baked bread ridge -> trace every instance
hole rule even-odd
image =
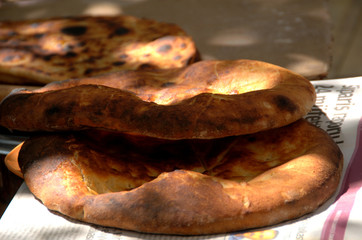
[[[0,106],[0,125],[12,129],[24,131],[45,131],[78,130],[88,128],[96,128],[130,133],[168,139],[178,139],[201,138],[207,139],[246,134],[284,126],[299,119],[309,112],[315,101],[315,91],[313,85],[307,79],[286,69],[264,62],[249,60],[221,60],[217,61],[201,61],[184,68],[142,71],[123,71],[92,78],[74,79],[53,83],[34,91],[20,90],[11,94],[4,99]]]
[[[199,60],[200,56],[193,40],[182,28],[175,24],[159,22],[154,20],[125,15],[116,16],[79,16],[69,17],[0,22],[0,78],[2,82],[14,84],[45,84],[54,81],[87,76],[94,76],[104,73],[118,71],[124,69],[153,68],[169,68],[182,67]]]
[[[94,170],[90,169],[93,164],[85,165],[76,161],[82,161],[81,149],[73,140],[61,139],[60,134],[31,138],[24,143],[19,153],[19,163],[30,191],[48,208],[84,222],[136,231],[152,233],[192,235],[222,233],[239,230],[267,226],[296,218],[313,211],[331,197],[338,186],[343,164],[343,154],[327,133],[304,120],[300,120],[284,127],[249,135],[235,137],[236,144],[226,145],[229,152],[223,156],[232,156],[239,160],[215,158],[221,166],[227,161],[236,161],[234,166],[240,174],[244,174],[241,168],[244,157],[251,157],[271,166],[265,172],[256,174],[249,180],[240,182],[230,179],[226,173],[214,172],[218,175],[212,176],[213,168],[201,174],[199,166],[191,164],[191,169],[179,169],[161,173],[145,183],[133,189],[116,192],[97,192],[97,190],[106,188],[87,185],[88,177],[93,177],[103,184],[115,184],[112,180],[105,181],[104,176],[115,175],[119,178],[124,178],[127,174],[110,173],[105,175],[99,169],[97,163],[101,162],[103,166],[110,166],[115,171],[105,158],[97,158],[97,151],[89,149],[89,157],[96,157],[88,160],[95,164]],[[294,159],[284,159],[276,167],[269,158],[290,156]],[[252,166],[243,170],[254,174]],[[53,138],[60,142],[54,145]],[[269,155],[276,149],[275,156]],[[126,163],[132,164],[127,157]],[[249,144],[237,144],[245,141]],[[146,176],[140,171],[139,176]],[[235,157],[236,152],[241,155]],[[149,165],[152,160],[144,164]],[[266,140],[270,145],[265,145]],[[212,142],[216,140],[204,140]]]

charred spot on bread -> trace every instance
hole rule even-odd
[[[278,95],[273,98],[274,102],[280,110],[287,111],[291,113],[293,113],[298,110],[298,106],[289,98],[286,96],[282,95]]]
[[[175,60],[179,60],[183,57],[181,55],[177,55],[172,58]]]
[[[68,51],[65,55],[66,58],[73,58],[77,56],[78,54],[72,51]]]
[[[84,71],[84,75],[87,76],[91,74],[95,69],[93,68],[88,68]]]
[[[7,55],[9,56],[5,56],[2,60],[4,62],[10,62],[14,60],[17,56],[15,55]]]
[[[63,108],[62,108],[58,106],[53,106],[49,108],[48,107],[45,111],[45,114],[49,116],[49,117],[53,117],[51,116],[57,115],[63,111]]]
[[[143,63],[145,64],[141,64],[138,68],[138,69],[143,70],[151,69],[155,69],[155,66],[151,64],[147,63]]]
[[[158,53],[165,54],[171,50],[172,48],[173,47],[169,44],[163,44],[165,45],[161,45],[157,50]]]
[[[67,26],[69,27],[65,27],[60,30],[62,33],[67,35],[74,36],[80,36],[86,33],[87,31],[87,27],[85,26]]]
[[[33,35],[35,37],[33,38],[40,39],[41,38],[46,34],[42,33],[37,33]]]
[[[124,61],[116,61],[111,64],[114,66],[121,66],[127,63]]]
[[[43,60],[47,61],[51,61],[54,56],[55,58],[56,54],[47,54],[42,56]]]
[[[162,83],[161,87],[164,88],[166,88],[176,85],[176,83],[172,82],[164,82],[166,83]]]
[[[119,28],[115,29],[112,36],[113,38],[113,35],[118,36],[124,35],[128,34],[131,30],[127,28],[123,27],[117,27]]]

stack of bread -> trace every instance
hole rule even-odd
[[[342,153],[326,132],[312,125],[303,118],[315,103],[315,92],[312,84],[307,79],[286,69],[264,62],[248,60],[181,61],[182,65],[176,65],[180,59],[196,59],[197,51],[193,42],[180,43],[172,32],[164,33],[162,46],[157,46],[157,53],[168,55],[169,68],[162,60],[158,68],[156,64],[108,72],[91,76],[68,75],[69,67],[82,74],[90,67],[72,63],[64,70],[40,74],[34,74],[32,62],[21,64],[22,69],[1,66],[8,76],[12,70],[22,72],[21,77],[31,75],[43,82],[55,80],[35,90],[19,89],[8,95],[0,104],[0,125],[9,129],[32,133],[30,137],[16,149],[17,159],[24,179],[31,192],[49,209],[77,220],[99,225],[149,233],[192,235],[222,233],[271,225],[297,218],[313,211],[333,195],[339,183],[343,161]],[[83,25],[87,20],[65,26],[67,35],[84,35],[90,28]],[[134,50],[144,57],[145,49],[136,44]],[[123,33],[135,32],[125,27],[117,27]],[[192,50],[186,52],[177,50],[193,45]],[[67,76],[67,80],[58,80],[59,75]],[[135,19],[132,24],[138,28],[138,23]],[[140,66],[137,59],[131,64]],[[113,65],[105,61],[105,66]],[[0,53],[6,52],[0,47]]]

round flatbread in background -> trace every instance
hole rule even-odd
[[[117,16],[84,16],[64,18],[39,19],[8,22],[0,22],[0,82],[16,84],[45,84],[53,81],[97,75],[104,73],[118,71],[124,69],[157,68],[173,68],[182,67],[198,60],[199,56],[195,45],[192,39],[185,31],[175,24],[158,22],[153,20],[143,19],[125,15]]]

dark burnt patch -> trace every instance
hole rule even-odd
[[[5,56],[2,60],[2,62],[11,62],[16,59],[17,56],[13,55],[7,55],[9,56]]]
[[[169,44],[163,44],[165,45],[161,45],[157,50],[158,53],[164,54],[168,52],[172,49],[172,46]]]
[[[115,66],[121,66],[125,64],[127,62],[123,61],[115,61],[117,62],[113,62],[112,65]]]
[[[120,36],[128,34],[130,31],[130,29],[123,27],[119,27],[116,29],[115,30],[111,36]]]
[[[61,29],[61,32],[67,35],[74,36],[80,36],[86,33],[87,29],[87,27],[85,26],[71,26],[69,27],[65,27]]]
[[[288,97],[282,95],[278,95],[274,97],[273,101],[278,108],[283,111],[287,111],[291,113],[293,113],[298,110],[298,106],[293,103]]]
[[[146,64],[142,64],[137,68],[140,69],[145,70],[150,69],[154,69],[158,68],[156,67],[155,66],[151,64],[145,63]]]
[[[76,53],[72,51],[68,52],[65,54],[66,59],[67,58],[72,58],[77,56],[77,53]]]
[[[180,46],[181,49],[185,49],[187,46],[187,44],[186,43],[182,43]]]
[[[89,58],[84,61],[87,63],[92,63],[92,64],[96,62],[99,58],[98,58],[94,56],[90,56]]]
[[[177,55],[173,57],[174,61],[175,59],[176,61],[181,59],[183,57],[181,55]]]
[[[63,99],[63,102],[59,101],[59,104],[57,103],[44,110],[45,117],[50,119],[51,118],[53,119],[58,118],[61,116],[70,116],[74,114],[74,106],[75,106],[79,105],[74,101],[68,101]]]
[[[73,67],[71,67],[66,70],[69,72],[74,72],[76,69]]]
[[[240,118],[239,122],[241,122],[243,124],[252,124],[256,122],[262,118],[259,114],[256,114],[257,111],[256,110],[254,111],[250,111],[248,114],[247,112]]]
[[[92,73],[92,71],[93,73],[95,69],[91,68],[89,68],[85,70],[84,73],[86,75],[88,75]]]
[[[44,61],[50,61],[53,57],[57,56],[54,54],[50,54],[43,56],[43,58]]]
[[[78,48],[79,47],[83,47],[87,44],[86,43],[85,41],[81,41],[76,44]]]
[[[125,59],[128,58],[128,55],[126,54],[122,54],[118,57],[121,59]]]
[[[9,37],[17,36],[19,34],[15,31],[9,31],[7,34],[8,38]]]
[[[91,50],[87,47],[86,47],[84,48],[83,48],[81,52],[83,53],[87,53]]]
[[[39,39],[43,37],[45,35],[42,33],[36,33],[38,34],[34,34],[34,38]]]
[[[52,116],[60,113],[61,111],[62,113],[62,109],[60,107],[56,106],[53,106],[45,110],[46,117],[47,116]]]
[[[257,140],[255,136],[250,136],[247,138],[248,142],[252,143],[256,141]]]
[[[175,83],[173,82],[166,82],[162,84],[161,87],[164,88],[170,87],[175,85]]]

